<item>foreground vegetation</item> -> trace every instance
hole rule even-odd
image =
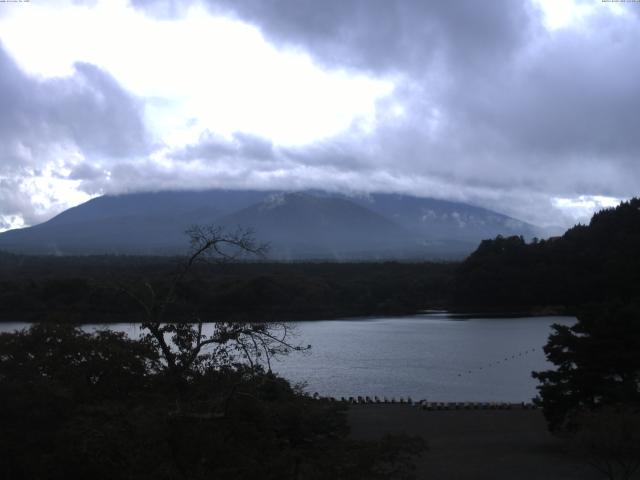
[[[640,301],[632,304],[613,303],[587,307],[579,314],[577,323],[572,326],[554,325],[545,350],[548,359],[557,367],[552,370],[532,374],[540,381],[540,404],[543,408],[552,430],[570,430],[576,427],[577,420],[584,412],[611,406],[635,406],[640,410]]]
[[[571,439],[576,450],[586,458],[588,462],[609,479],[631,479],[640,466],[640,297],[629,303],[613,302],[582,307],[577,323],[571,326],[554,325],[548,342],[544,349],[548,359],[556,368],[547,371],[533,372],[533,376],[540,381],[538,403],[542,408],[550,430]]]
[[[270,358],[306,349],[290,342],[286,323],[248,323],[217,321],[212,332],[204,333],[200,315],[193,304],[191,323],[171,321],[172,309],[185,298],[180,291],[194,273],[194,267],[211,254],[217,259],[233,259],[237,253],[260,254],[261,248],[248,233],[227,234],[219,229],[195,227],[190,233],[191,252],[160,285],[141,279],[134,283],[119,282],[119,290],[139,312],[142,336],[136,340],[108,330],[90,334],[68,324],[42,323],[21,332],[0,334],[0,468],[4,479],[63,479],[72,478],[111,479],[269,479],[412,478],[411,458],[425,449],[420,438],[386,437],[377,442],[350,441],[343,409],[334,403],[311,398],[270,372]]]
[[[247,479],[411,478],[411,457],[424,449],[421,440],[407,437],[389,437],[367,442],[350,440],[342,406],[308,397],[282,379],[255,365],[252,369],[232,354],[237,341],[224,341],[218,336],[214,355],[205,356],[180,371],[169,367],[161,351],[148,341],[128,339],[121,334],[107,331],[88,334],[72,326],[46,324],[18,333],[0,335],[0,476],[7,479],[198,479],[202,478]]]

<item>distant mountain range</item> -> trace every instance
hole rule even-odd
[[[474,250],[482,239],[493,238],[499,234],[532,237],[540,234],[538,227],[495,212],[466,204],[397,194],[374,194],[358,197],[314,191],[291,192],[238,190],[210,190],[143,193],[99,197],[65,211],[48,221],[32,227],[0,233],[0,249],[16,252],[46,254],[173,254],[184,253],[189,242],[184,230],[193,224],[217,224],[232,230],[241,227],[253,229],[258,240],[271,243],[269,258],[283,260],[316,259],[325,260],[460,258]]]

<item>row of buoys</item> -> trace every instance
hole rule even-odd
[[[370,396],[342,397],[338,398],[332,397],[322,397],[315,393],[313,399],[352,404],[374,404],[405,405],[414,406],[424,410],[432,411],[435,410],[507,410],[519,408],[522,409],[536,409],[538,407],[532,403],[524,402],[517,403],[499,402],[430,402],[425,399],[414,402],[411,397],[400,397],[397,399],[394,397],[387,398],[387,397]]]
[[[506,357],[503,359],[488,363],[484,366],[481,366],[476,369],[470,369],[465,372],[461,372],[457,374],[458,378],[464,374],[471,374],[477,371],[483,370],[484,368],[488,368],[497,366],[505,362],[517,359],[517,358],[522,357],[535,351],[535,348],[531,348]]]

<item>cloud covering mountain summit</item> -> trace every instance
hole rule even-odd
[[[640,57],[635,53],[640,39],[640,8],[633,3],[563,1],[546,0],[477,2],[469,0],[450,2],[359,0],[296,1],[220,0],[99,0],[92,2],[59,1],[54,8],[41,4],[7,6],[0,18],[0,97],[7,107],[0,111],[1,162],[0,167],[0,229],[34,223],[97,194],[172,189],[239,188],[390,192],[471,202],[541,225],[571,225],[597,208],[637,194],[640,145],[636,118],[640,103]],[[24,32],[37,29],[48,42],[34,46]]]

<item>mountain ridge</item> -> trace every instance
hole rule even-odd
[[[232,229],[239,226],[255,230],[258,241],[269,241],[272,245],[271,258],[281,260],[310,259],[344,260],[351,259],[391,259],[460,258],[471,252],[483,238],[491,238],[499,234],[535,237],[536,227],[493,211],[461,203],[397,194],[376,193],[361,197],[318,191],[232,190],[216,190],[137,193],[99,197],[67,210],[40,225],[0,233],[0,249],[21,253],[66,254],[110,253],[115,254],[175,254],[184,252],[189,240],[183,233],[190,225],[216,223]]]

